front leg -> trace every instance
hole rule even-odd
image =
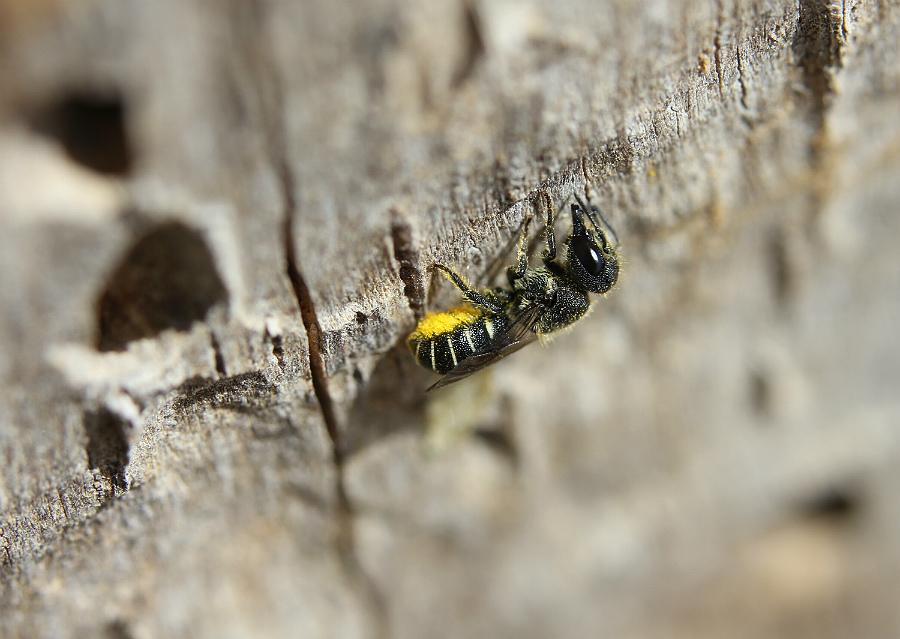
[[[554,261],[557,255],[555,236],[555,206],[552,197],[548,191],[541,191],[541,195],[543,200],[543,205],[546,211],[546,218],[545,235],[547,248],[542,256],[543,262],[548,263]]]
[[[616,233],[601,211],[593,204],[585,192],[585,197],[587,200],[587,206],[575,193],[575,198],[581,208],[589,218],[595,230],[602,232],[600,221],[602,221],[603,225],[609,230],[616,246],[619,246],[619,241]]]
[[[500,313],[503,309],[501,305],[495,301],[489,299],[477,291],[468,286],[460,276],[448,267],[442,264],[436,263],[432,267],[443,272],[463,294],[464,298],[476,306],[494,313]]]
[[[511,285],[517,280],[523,277],[528,267],[528,240],[530,225],[533,218],[531,214],[524,220],[523,230],[517,251],[517,262],[515,266],[512,266],[507,269],[507,275]]]
[[[539,196],[542,201],[542,206],[546,213],[545,234],[546,247],[541,257],[546,265],[556,260],[557,252],[555,234],[555,207],[552,197],[548,191],[543,190],[539,192]],[[517,254],[517,265],[508,269],[508,278],[511,286],[515,286],[515,282],[523,277],[528,267],[528,232],[532,218],[530,214],[526,219]]]

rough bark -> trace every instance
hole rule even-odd
[[[894,246],[900,230],[900,8],[892,2],[503,2],[115,0],[1,1],[0,15],[0,635],[7,637],[413,637],[888,636],[900,630],[900,512],[895,497],[900,456],[900,259]],[[415,367],[402,342],[424,311],[455,301],[457,292],[427,267],[443,261],[483,285],[511,259],[510,247],[545,191],[560,205],[587,191],[617,229],[626,263],[620,283],[579,326],[438,394],[422,394],[433,377]]]

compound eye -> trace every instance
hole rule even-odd
[[[599,249],[596,245],[588,236],[580,235],[571,238],[571,246],[575,256],[578,261],[589,274],[594,277],[599,277],[603,271],[604,262],[604,258]]]

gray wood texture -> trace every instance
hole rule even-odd
[[[896,2],[744,2],[288,0],[1,0],[0,13],[0,637],[800,637],[895,636],[900,630],[900,500],[900,252],[900,9]],[[512,245],[545,191],[560,206],[587,192],[619,232],[625,264],[620,282],[579,325],[443,392],[423,394],[435,377],[416,367],[403,342],[423,313],[458,301],[458,293],[428,267],[444,262],[481,286],[513,259]]]

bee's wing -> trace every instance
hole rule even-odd
[[[517,315],[505,330],[498,334],[488,348],[490,350],[495,343],[511,343],[523,340],[530,342],[538,337],[532,330],[540,320],[544,313],[545,307],[539,302],[532,302]]]
[[[466,359],[461,362],[434,384],[425,390],[427,392],[438,389],[461,380],[493,364],[529,344],[537,339],[537,335],[533,334],[529,337],[511,342],[494,349]]]
[[[465,359],[434,384],[425,390],[427,392],[438,389],[461,380],[493,364],[536,340],[538,336],[531,330],[539,320],[543,312],[542,304],[534,303],[522,310],[504,331],[498,333],[482,353]]]

